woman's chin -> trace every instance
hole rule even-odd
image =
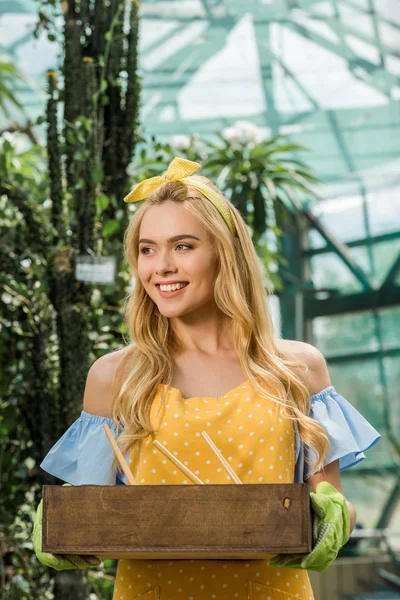
[[[189,312],[191,312],[191,309],[186,308],[185,310],[184,308],[172,307],[158,306],[159,311],[161,315],[167,318],[178,317],[188,313]]]

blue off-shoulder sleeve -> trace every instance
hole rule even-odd
[[[316,420],[325,430],[329,438],[331,446],[328,456],[324,459],[324,466],[339,459],[340,472],[357,464],[366,458],[364,452],[373,446],[380,440],[381,436],[361,414],[343,397],[336,391],[334,386],[329,386],[320,392],[311,396],[310,417]],[[295,483],[302,483],[310,476],[316,456],[312,449],[303,443],[300,437],[297,423],[295,423]],[[306,463],[306,457],[310,460],[311,464]]]
[[[103,427],[107,423],[116,439],[119,430],[111,418],[95,415],[82,411],[80,416],[69,428],[50,450],[40,465],[42,469],[54,476],[74,486],[87,484],[102,485],[112,485],[127,484],[125,474],[120,475],[112,465],[114,453]]]

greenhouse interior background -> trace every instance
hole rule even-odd
[[[205,145],[228,141],[234,149],[256,144],[282,134],[286,143],[306,147],[301,156],[319,181],[318,197],[300,193],[285,203],[292,216],[281,236],[284,267],[273,261],[265,265],[282,278],[271,299],[276,327],[282,337],[307,342],[317,347],[325,356],[333,385],[383,435],[379,443],[367,451],[365,461],[341,473],[344,493],[357,507],[358,525],[370,530],[389,528],[392,548],[400,550],[400,74],[400,2],[390,0],[141,0],[139,6],[138,72],[141,88],[138,118],[140,138],[135,147],[136,161],[149,139],[172,147],[176,155],[200,152]],[[46,123],[43,118],[48,100],[47,71],[56,70],[62,83],[64,1],[0,0],[0,62],[14,64],[22,77],[0,76],[0,98],[7,87],[19,104],[4,96],[0,102],[0,135],[23,153],[33,141],[20,131],[28,121],[34,129],[34,143],[46,146]],[[278,247],[276,237],[266,229],[259,238],[265,262]],[[48,14],[54,28],[38,27],[39,15]],[[133,160],[127,169],[132,183],[138,171]],[[6,317],[3,312],[0,325],[4,331]],[[103,597],[94,589],[91,598]],[[367,547],[377,543],[363,540]],[[9,285],[1,293],[10,294]]]

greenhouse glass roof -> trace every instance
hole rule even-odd
[[[141,121],[146,131],[162,136],[193,133],[210,134],[238,120],[250,120],[271,133],[281,131],[293,134],[297,141],[309,147],[311,162],[323,181],[351,190],[354,182],[367,181],[368,185],[378,186],[395,182],[399,173],[400,127],[399,101],[400,97],[400,14],[398,2],[390,0],[219,0],[185,0],[149,1],[141,0],[140,61],[144,85],[141,114]],[[36,41],[32,34],[36,20],[37,3],[31,0],[4,0],[0,5],[0,44],[30,79],[29,84],[19,92],[29,115],[36,116],[42,112],[44,98],[44,72],[59,63],[59,48],[42,34]]]

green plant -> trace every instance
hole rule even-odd
[[[318,197],[315,187],[319,182],[312,169],[305,163],[292,154],[307,151],[304,146],[289,141],[287,135],[280,134],[270,139],[263,140],[260,132],[252,123],[238,122],[235,126],[227,128],[217,135],[217,142],[208,142],[207,147],[208,158],[203,166],[215,179],[218,186],[231,191],[231,200],[240,211],[245,219],[249,219],[257,238],[264,233],[267,226],[266,200],[270,199],[275,207],[279,202],[290,212],[296,212],[303,208],[302,200]],[[251,210],[252,216],[248,215]]]
[[[307,151],[305,147],[288,140],[288,136],[280,134],[270,139],[263,139],[262,131],[250,122],[240,121],[216,135],[216,141],[208,141],[206,145],[207,159],[204,164],[204,171],[227,195],[240,212],[252,231],[254,245],[265,266],[267,277],[274,290],[282,290],[282,282],[279,272],[280,266],[286,266],[286,261],[282,255],[281,239],[287,220],[303,210],[305,204],[309,199],[318,197],[315,187],[319,182],[308,165],[297,158],[297,153]]]
[[[128,207],[121,201],[127,190],[126,169],[134,149],[139,105],[140,80],[137,71],[138,4],[135,0],[114,3],[85,1],[61,3],[65,11],[63,84],[61,88],[56,71],[48,71],[48,99],[46,115],[37,121],[47,125],[47,146],[28,146],[20,128],[17,136],[5,131],[0,140],[0,259],[2,266],[0,277],[0,356],[3,366],[0,395],[0,464],[2,543],[0,578],[3,593],[9,573],[7,593],[13,598],[48,598],[25,584],[25,574],[7,565],[16,565],[21,555],[29,562],[33,579],[39,579],[42,568],[37,565],[28,546],[21,548],[18,538],[7,537],[20,506],[25,505],[25,492],[34,482],[55,483],[54,479],[38,468],[42,458],[82,410],[83,389],[90,364],[99,356],[118,346],[125,332],[122,321],[123,301],[130,278],[122,264],[121,232],[129,219]],[[111,562],[103,583],[89,573],[89,583],[81,573],[47,573],[47,582],[53,581],[56,600],[86,600],[95,588],[107,595],[115,563]],[[115,282],[103,286],[77,280],[75,274],[77,255],[116,257],[117,267]],[[33,491],[32,509],[41,498],[38,485]],[[29,522],[21,526],[27,539],[30,535]],[[36,139],[32,127],[28,139]],[[52,23],[45,21],[45,29]]]
[[[9,105],[13,105],[23,112],[23,108],[21,104],[18,100],[13,90],[16,83],[25,79],[19,70],[4,54],[0,54],[0,112],[8,118],[10,117]]]

